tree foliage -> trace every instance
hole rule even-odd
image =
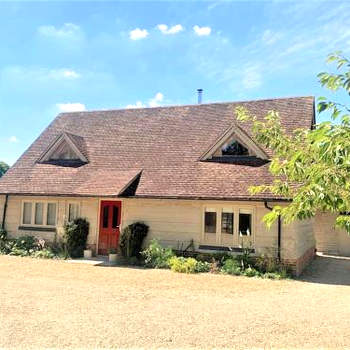
[[[0,161],[0,177],[2,177],[7,171],[9,169],[9,165],[2,161]]]
[[[236,109],[237,120],[252,120],[254,136],[258,142],[273,150],[274,154],[270,164],[269,169],[274,178],[273,183],[253,187],[249,189],[252,194],[267,192],[290,199],[286,206],[275,205],[272,211],[263,218],[268,227],[281,215],[285,222],[289,223],[297,219],[305,219],[314,216],[318,211],[325,212],[331,212],[336,214],[335,226],[346,229],[350,233],[350,203],[350,109],[346,105],[320,97],[318,100],[317,109],[319,113],[327,111],[331,116],[331,121],[323,122],[315,126],[313,130],[300,129],[296,130],[291,134],[287,134],[282,127],[278,112],[272,111],[268,112],[264,119],[260,121],[241,106]],[[350,61],[339,52],[337,52],[328,56],[328,62],[336,65],[336,73],[320,73],[318,77],[321,85],[333,91],[345,92],[348,99],[350,92]]]

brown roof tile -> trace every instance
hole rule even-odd
[[[236,199],[252,199],[275,198],[271,195],[249,196],[248,186],[268,182],[272,179],[268,171],[268,164],[254,166],[198,161],[201,156],[236,119],[234,113],[236,106],[243,105],[260,119],[270,110],[276,110],[280,113],[283,127],[290,133],[297,128],[310,128],[313,121],[314,111],[314,97],[298,97],[241,102],[137,109],[66,113],[60,114],[39,137],[0,181],[0,193],[10,193],[112,196],[120,194],[126,185],[142,170],[142,174],[135,195],[142,197],[209,198]],[[55,138],[64,132],[79,136],[74,138],[75,142],[88,158],[89,163],[76,168],[36,163],[37,160]],[[250,123],[239,123],[240,127],[251,137]]]

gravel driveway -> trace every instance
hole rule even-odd
[[[200,349],[219,348],[261,348],[265,347],[286,348],[330,348],[350,346],[350,330],[349,326],[350,313],[349,260],[321,260],[326,258],[318,258],[302,280],[276,281],[207,274],[195,275],[176,274],[166,270],[151,270],[109,267],[97,267],[88,265],[14,257],[0,256],[0,348],[91,348],[95,349],[118,348],[196,348]],[[342,273],[337,282],[328,283],[320,271],[322,264],[326,264],[332,273]],[[340,269],[330,267],[334,262],[343,265]],[[347,273],[343,273],[343,267],[347,269]]]

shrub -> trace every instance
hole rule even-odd
[[[192,258],[188,258],[180,257],[173,256],[169,261],[169,265],[172,271],[176,272],[185,273],[193,273],[197,272],[196,269],[197,263],[198,263],[196,259]]]
[[[226,274],[239,275],[242,273],[241,268],[239,263],[236,259],[230,258],[231,259],[226,259],[221,269],[222,272]]]
[[[137,222],[127,226],[123,231],[121,236],[120,247],[122,255],[127,258],[134,257],[139,257],[144,239],[147,236],[149,228],[145,223]]]
[[[85,248],[89,231],[89,224],[86,219],[81,218],[77,218],[71,222],[66,223],[64,229],[65,227],[65,238],[67,250],[69,255],[74,258],[83,256],[83,251]]]
[[[211,271],[212,266],[211,264],[207,262],[199,261],[198,260],[196,261],[195,272],[200,273],[208,272]]]
[[[262,256],[257,257],[254,263],[255,268],[261,272],[263,273],[267,273],[274,272],[278,271],[279,267],[279,265],[277,259],[273,257],[269,257],[265,255],[260,255]]]
[[[172,249],[168,248],[163,248],[156,239],[153,239],[145,250],[141,252],[141,254],[144,258],[146,267],[159,268],[169,268],[169,261],[174,255]]]
[[[0,231],[0,254],[7,254],[7,232],[6,230],[1,228]]]
[[[39,247],[36,238],[32,236],[28,235],[24,236],[22,236],[15,240],[14,243],[14,248],[16,248],[18,250],[22,250],[26,252],[28,254],[27,255],[32,252],[39,249]]]
[[[249,277],[257,277],[261,275],[257,270],[251,267],[246,268],[243,272],[243,275]]]
[[[34,252],[32,256],[36,258],[48,259],[52,259],[55,258],[55,254],[53,253],[51,249],[45,248],[44,249]]]

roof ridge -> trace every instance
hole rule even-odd
[[[131,111],[149,109],[147,110],[154,109],[152,110],[171,108],[194,107],[213,105],[235,104],[242,103],[258,102],[269,101],[281,100],[302,99],[315,99],[315,96],[311,95],[307,95],[303,96],[297,96],[277,97],[267,98],[233,101],[212,102],[197,104],[199,103],[188,104],[180,105],[182,104],[174,105],[168,105],[164,106],[150,107],[126,108],[127,107],[121,108],[104,109],[90,110],[81,111],[63,112],[59,113],[59,115],[74,114],[76,115],[83,114],[101,112],[127,111]]]

